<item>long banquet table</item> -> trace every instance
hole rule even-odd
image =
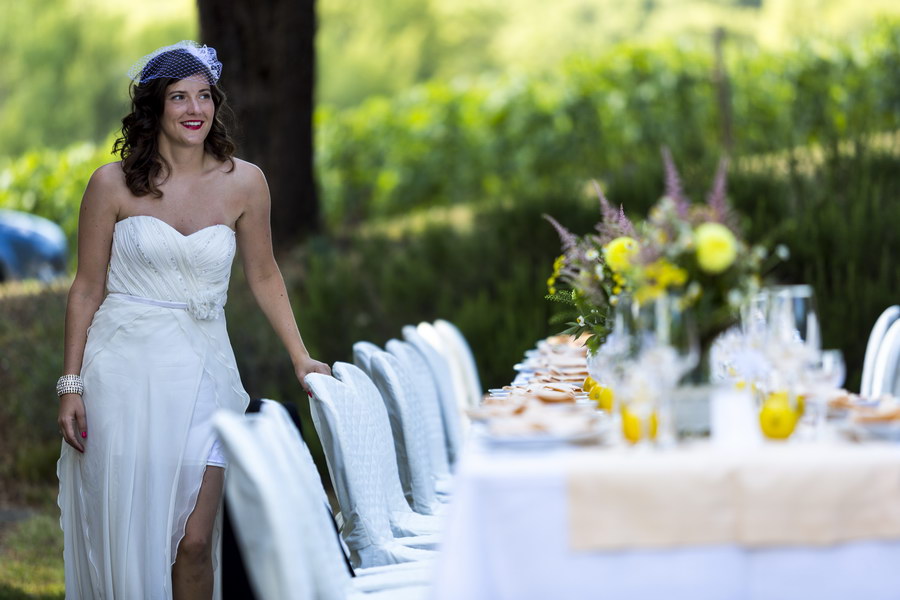
[[[723,450],[704,442],[667,451],[646,451],[627,448],[558,447],[540,450],[505,450],[487,445],[475,435],[458,467],[443,545],[436,569],[435,600],[503,600],[604,598],[718,599],[900,599],[900,445],[772,443],[756,448]]]

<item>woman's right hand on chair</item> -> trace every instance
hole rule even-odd
[[[84,405],[82,397],[78,394],[71,393],[60,396],[60,404],[58,420],[60,431],[68,444],[80,452],[84,453],[84,442],[87,437],[87,428]]]

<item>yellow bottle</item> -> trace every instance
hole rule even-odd
[[[641,417],[629,410],[624,405],[621,410],[622,418],[623,435],[628,442],[635,444],[641,440],[644,429]],[[649,418],[649,422],[646,427],[650,440],[655,440],[657,434],[658,424],[658,420],[657,411],[653,411]]]
[[[595,383],[589,393],[589,398],[594,401],[599,409],[609,412],[612,411],[614,400],[614,393],[612,388]]]
[[[760,410],[759,419],[762,432],[768,439],[787,439],[793,432],[802,413],[802,397],[797,399],[797,406],[792,405],[788,391],[777,391],[767,395]]]

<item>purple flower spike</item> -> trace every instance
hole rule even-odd
[[[617,218],[617,222],[622,234],[632,237],[636,237],[636,233],[632,223],[625,214],[624,209],[622,205],[620,205],[618,214]]]
[[[730,214],[730,210],[727,204],[726,195],[727,171],[729,162],[727,157],[723,157],[719,163],[712,188],[707,198],[707,202],[716,220],[721,223],[725,223],[729,220]]]
[[[564,252],[568,253],[572,249],[576,248],[577,244],[577,237],[552,217],[544,213],[543,217],[551,223],[556,230],[560,238]]]
[[[689,213],[690,202],[684,194],[680,177],[669,149],[665,145],[662,149],[662,154],[665,170],[665,195],[672,199],[675,204],[678,216],[682,218],[687,218]]]
[[[618,213],[610,204],[604,194],[599,184],[596,180],[591,180],[597,194],[600,204],[602,222],[608,225],[610,225],[616,222],[618,218]]]

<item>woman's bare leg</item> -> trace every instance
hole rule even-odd
[[[180,543],[172,570],[173,600],[193,600],[212,599],[213,590],[212,538],[214,525],[222,494],[224,481],[224,468],[208,466],[205,471],[195,507],[186,523],[185,534]]]

